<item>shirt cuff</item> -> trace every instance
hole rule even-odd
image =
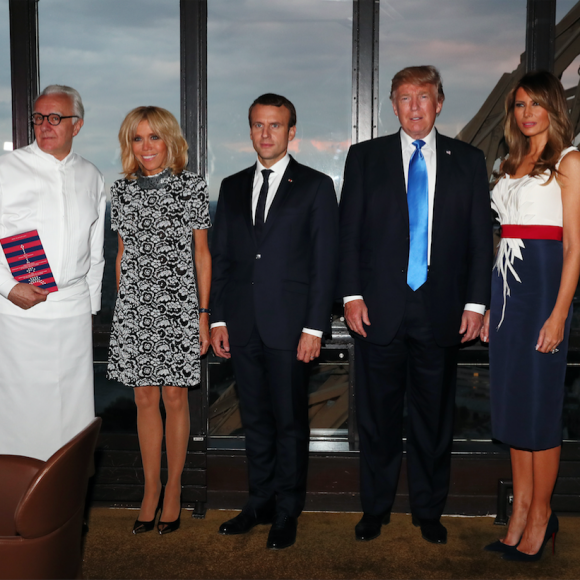
[[[343,298],[343,305],[351,301],[356,300],[363,300],[363,296],[361,295],[353,295],[351,296],[347,296]]]
[[[0,295],[4,297],[5,298],[7,298],[11,291],[18,283],[14,278],[8,280],[0,285]]]
[[[474,303],[467,303],[464,308],[464,310],[469,311],[470,311],[483,315],[485,314],[486,309],[485,305]]]
[[[324,332],[316,330],[307,328],[303,328],[302,331],[304,333],[320,338],[322,338]]]
[[[210,325],[210,329],[212,329],[216,327],[220,327],[221,326],[226,327],[226,323],[224,322],[215,322]]]

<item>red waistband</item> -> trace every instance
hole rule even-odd
[[[562,241],[563,237],[563,228],[559,226],[537,225],[512,225],[506,224],[501,226],[501,238],[531,239],[550,240]]]

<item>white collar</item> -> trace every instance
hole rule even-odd
[[[259,160],[257,160],[256,173],[258,173],[265,169],[269,169],[275,173],[279,173],[283,174],[287,167],[290,161],[290,155],[286,152],[285,156],[269,168],[264,167]]]
[[[74,154],[72,147],[69,153],[63,160],[59,160],[51,154],[42,151],[35,140],[30,146],[31,151],[47,161],[54,163],[56,165],[64,165],[68,163],[73,158]]]
[[[428,147],[434,151],[436,150],[436,130],[434,126],[426,137],[422,139],[425,143],[424,147]],[[400,133],[402,149],[413,146],[414,138],[410,136],[401,128]]]

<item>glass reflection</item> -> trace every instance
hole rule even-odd
[[[425,64],[435,65],[441,72],[446,98],[444,106],[436,125],[440,132],[453,137],[460,131],[479,109],[503,73],[513,71],[519,63],[521,53],[525,50],[526,2],[506,2],[502,0],[472,0],[466,3],[453,0],[414,0],[410,2],[381,2],[380,15],[379,92],[380,96],[379,119],[379,134],[393,133],[400,127],[393,113],[389,97],[391,79],[396,72],[407,66]]]
[[[179,0],[160,2],[153,0],[100,0],[96,2],[80,2],[73,0],[44,0],[38,3],[39,19],[40,87],[50,84],[64,84],[72,86],[80,92],[85,106],[85,124],[73,143],[75,151],[95,164],[105,176],[107,186],[120,177],[120,154],[117,136],[121,122],[128,111],[137,106],[153,104],[166,108],[179,118],[180,106],[180,81]]]
[[[95,414],[103,419],[102,432],[136,433],[137,423],[137,413],[132,389],[114,381],[106,380],[106,363],[94,363],[95,395]]]
[[[323,362],[310,367],[308,390],[309,396],[309,420],[311,435],[338,438],[347,438],[349,403],[349,368],[347,363],[329,363]],[[210,371],[209,407],[208,416],[210,436],[244,436],[244,431],[241,420],[236,385],[231,362],[214,357],[210,357],[209,373]],[[321,358],[325,359],[323,350]]]
[[[293,102],[297,110],[297,134],[289,150],[298,160],[330,175],[338,188],[351,135],[350,126],[351,117],[352,3],[348,1],[306,0],[237,0],[211,0],[208,5],[208,145],[210,199],[217,199],[220,183],[223,178],[253,164],[256,158],[249,137],[247,114],[249,106],[258,95],[268,92],[281,93]]]

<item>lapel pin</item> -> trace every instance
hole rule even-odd
[[[451,151],[447,150],[446,153],[447,155],[451,155]]]
[[[292,183],[292,179],[288,179],[288,182]]]

